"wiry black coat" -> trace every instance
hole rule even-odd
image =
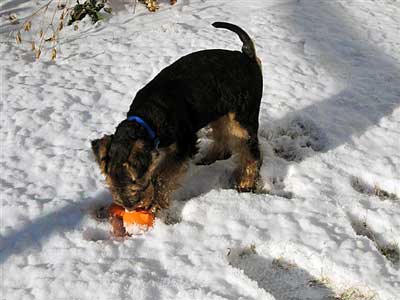
[[[195,52],[183,57],[163,70],[151,81],[136,94],[127,116],[136,115],[142,117],[155,131],[160,140],[160,147],[164,147],[176,142],[179,154],[183,156],[192,156],[196,151],[196,132],[209,123],[230,112],[236,113],[236,119],[251,133],[257,133],[258,127],[258,116],[262,90],[262,73],[256,60],[239,51],[231,51],[218,49]]]

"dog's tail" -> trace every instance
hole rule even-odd
[[[212,25],[217,28],[224,28],[232,31],[236,33],[239,37],[242,42],[243,42],[242,51],[245,54],[249,57],[255,59],[257,59],[256,54],[255,47],[253,42],[249,35],[241,28],[238,26],[230,23],[222,22],[214,22]]]

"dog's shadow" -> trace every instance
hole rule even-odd
[[[17,255],[30,249],[35,249],[40,250],[47,239],[56,232],[63,232],[77,228],[81,223],[83,219],[99,205],[107,205],[110,200],[110,195],[107,191],[103,191],[92,197],[84,197],[81,199],[76,201],[72,201],[65,205],[51,212],[40,217],[36,218],[20,228],[13,229],[8,233],[4,235],[0,235],[0,265],[7,261],[12,256]]]
[[[272,148],[273,153],[264,157],[264,165],[261,174],[269,181],[271,190],[280,191],[285,191],[285,182],[290,166],[321,153],[326,153],[347,144],[351,146],[355,140],[366,133],[369,129],[379,126],[383,119],[391,116],[400,105],[400,70],[394,59],[368,40],[362,37],[350,21],[355,18],[328,1],[316,5],[303,0],[288,6],[292,17],[288,20],[288,24],[296,34],[296,38],[302,42],[297,55],[305,60],[317,58],[319,64],[330,74],[334,75],[339,89],[337,93],[319,101],[315,101],[299,110],[289,112],[280,119],[268,118],[268,107],[265,108],[266,112],[260,120],[260,142],[268,148]],[[327,83],[321,82],[322,87]],[[339,30],[337,24],[341,25]],[[391,157],[386,158],[391,161]]]

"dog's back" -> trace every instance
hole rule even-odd
[[[183,57],[164,69],[138,93],[132,104],[131,110],[136,111],[148,103],[150,98],[165,107],[188,107],[192,111],[191,122],[196,124],[194,130],[199,129],[229,112],[233,112],[240,116],[256,115],[257,119],[262,92],[262,74],[259,61],[256,55],[253,43],[249,36],[241,29],[235,25],[216,21],[213,25],[218,28],[227,28],[237,33],[243,43],[242,52],[217,49],[205,50],[192,53]]]

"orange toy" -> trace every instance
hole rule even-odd
[[[117,217],[121,217],[122,218],[125,225],[135,224],[140,225],[144,225],[150,228],[151,227],[153,226],[154,220],[155,218],[153,214],[147,211],[133,211],[129,212],[124,210],[124,208],[120,206],[115,204],[111,204],[111,205],[108,209],[108,214],[111,216]]]

